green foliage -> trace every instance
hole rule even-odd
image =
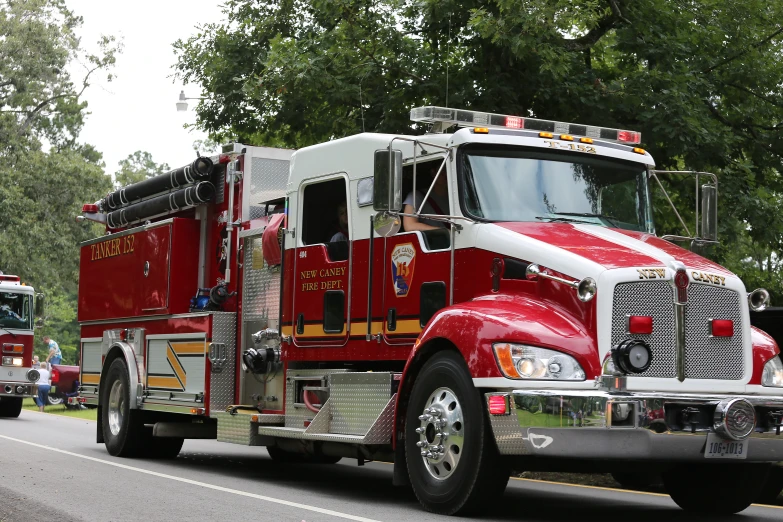
[[[86,112],[86,104],[81,97],[93,76],[110,68],[119,49],[113,38],[103,37],[100,42],[101,54],[95,55],[82,51],[76,31],[82,22],[60,0],[0,0],[0,270],[18,275],[26,282],[47,295],[49,303],[49,317],[45,331],[60,343],[67,360],[75,361],[75,347],[78,343],[78,328],[75,318],[79,252],[78,243],[100,233],[96,228],[74,221],[83,203],[97,200],[111,188],[110,178],[104,175],[101,156],[93,147],[77,142]],[[68,71],[73,62],[84,65],[83,75],[76,81]]]
[[[145,151],[137,151],[119,162],[120,168],[115,174],[115,187],[120,188],[167,172],[171,168],[165,163],[159,164],[155,163],[150,153]]]
[[[783,155],[783,3],[760,0],[703,0],[699,2],[633,0],[227,0],[224,10],[227,22],[202,26],[194,37],[176,42],[178,76],[197,85],[210,96],[197,106],[198,125],[218,141],[229,138],[256,145],[299,147],[365,131],[404,133],[421,131],[407,119],[412,106],[442,105],[640,130],[646,147],[661,168],[711,171],[720,175],[720,235],[725,245],[711,253],[751,282],[774,288],[773,297],[783,297],[776,261],[759,265],[758,259],[776,260],[783,247],[781,159]],[[684,219],[694,222],[692,179],[666,182]],[[656,196],[658,233],[685,233],[659,192]]]

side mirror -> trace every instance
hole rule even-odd
[[[398,212],[402,205],[402,151],[393,149],[391,159],[388,149],[383,149],[375,151],[374,162],[373,208],[376,211]]]
[[[717,201],[718,193],[716,185],[708,185],[706,184],[701,186],[701,231],[700,238],[711,241],[717,241]]]
[[[35,326],[40,327],[44,325],[45,307],[45,296],[41,293],[37,293],[35,296],[35,304],[34,308]]]

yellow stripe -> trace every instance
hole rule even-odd
[[[182,389],[178,380],[176,377],[170,377],[148,376],[148,386],[159,388],[168,388],[180,390]]]
[[[83,374],[82,377],[82,384],[99,384],[100,382],[100,374]]]
[[[205,353],[205,347],[204,343],[200,342],[185,342],[173,343],[172,341],[171,345],[174,351],[177,355],[186,354],[201,354]]]
[[[367,333],[367,325],[366,321],[360,321],[356,322],[352,322],[350,335],[355,336],[365,336]],[[380,333],[383,323],[379,321],[373,321],[371,327],[373,334],[377,334]]]
[[[412,319],[410,320],[401,320],[397,321],[396,328],[394,331],[389,331],[387,322],[384,325],[387,333],[392,334],[416,334],[421,333],[422,329],[420,325],[420,319]]]
[[[186,373],[179,360],[173,350],[173,349],[170,343],[167,350],[167,358],[173,369],[175,373],[179,379],[181,383],[181,388],[184,390],[186,387]]]

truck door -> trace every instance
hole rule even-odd
[[[347,340],[349,261],[351,244],[348,222],[347,194],[347,181],[345,175],[334,178],[307,184],[300,193],[301,200],[298,206],[299,229],[294,265],[293,334],[297,346],[319,345],[343,345]]]
[[[435,230],[410,232],[403,229],[396,235],[385,239],[384,255],[383,314],[383,335],[388,344],[409,344],[414,342],[431,317],[448,303],[448,288],[451,270],[450,231],[446,227]],[[412,172],[407,167],[403,173],[403,195],[412,191]],[[420,187],[420,192],[424,194],[431,178],[421,175],[422,180],[428,184]],[[450,211],[447,207],[433,212],[446,214]],[[425,172],[429,172],[429,167],[419,167]],[[424,198],[417,196],[419,202]],[[441,175],[446,176],[445,170]]]

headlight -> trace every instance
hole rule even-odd
[[[581,381],[585,380],[585,372],[574,358],[566,354],[553,350],[525,345],[506,343],[496,343],[493,347],[499,367],[506,377],[514,379],[549,380]]]
[[[13,366],[22,366],[23,362],[23,359],[21,358],[15,358],[17,357],[13,358],[12,363]]]
[[[783,363],[778,355],[766,363],[763,370],[761,381],[763,386],[772,387],[783,387]]]

